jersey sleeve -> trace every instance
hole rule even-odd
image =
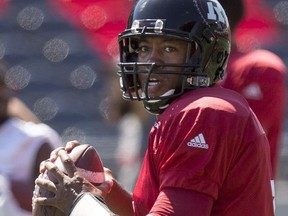
[[[176,188],[165,188],[158,196],[156,201],[149,213],[150,216],[170,215],[179,216],[187,215],[191,215],[191,209],[193,209],[193,216],[211,216],[211,210],[213,203],[213,201],[211,197],[204,194],[189,190],[190,191]],[[189,202],[185,202],[184,200],[189,200]]]

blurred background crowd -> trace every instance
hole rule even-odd
[[[122,101],[118,85],[116,64],[118,51],[117,34],[124,30],[129,11],[135,0],[0,0],[0,60],[9,66],[5,78],[6,83],[25,104],[33,111],[40,121],[44,122],[58,132],[64,145],[69,140],[77,139],[82,143],[89,143],[95,146],[99,152],[105,166],[110,167],[115,174],[126,164],[133,164],[133,167],[128,166],[118,174],[126,177],[130,175],[131,179],[125,183],[128,187],[132,187],[146,142],[145,137],[153,120],[137,103],[132,106]],[[246,50],[265,48],[275,52],[288,66],[288,0],[246,0],[246,15],[237,32],[237,38],[241,49]],[[280,208],[278,215],[285,215],[280,212],[288,205],[288,122],[285,118],[279,162],[279,184],[281,188],[278,193],[277,204]],[[135,145],[130,145],[126,140],[131,140]],[[284,117],[288,117],[287,108]]]

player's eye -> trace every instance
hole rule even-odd
[[[165,49],[165,53],[166,52],[170,53],[175,51],[177,49],[173,47],[168,46],[170,47],[165,47],[164,51]]]
[[[137,54],[142,53],[148,52],[149,48],[146,46],[140,46],[136,49],[136,53],[139,53]]]

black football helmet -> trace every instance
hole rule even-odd
[[[223,77],[231,47],[230,30],[227,18],[225,12],[220,4],[217,0],[139,0],[135,5],[129,17],[126,30],[119,34],[118,40],[120,51],[120,59],[118,75],[120,76],[120,83],[123,94],[123,98],[129,100],[142,100],[146,109],[153,114],[159,114],[163,112],[176,97],[191,89],[213,86],[217,81]],[[186,60],[183,64],[166,64],[154,62],[137,62],[137,41],[143,37],[166,37],[186,41],[188,45]],[[177,89],[173,89],[162,95],[157,97],[149,95],[147,84],[144,90],[139,81],[139,73],[148,73],[147,80],[154,73],[165,73],[164,71],[156,72],[159,67],[166,67],[183,68],[180,73],[181,81],[178,85]],[[143,66],[148,69],[143,72]]]

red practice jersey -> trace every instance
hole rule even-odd
[[[239,94],[233,91],[219,87],[212,87],[189,91],[176,100],[159,116],[150,133],[148,148],[144,160],[133,194],[135,215],[140,216],[148,214],[159,194],[164,188],[175,188],[196,191],[212,197],[214,201],[211,216],[246,216],[254,215],[269,216],[273,215],[273,197],[271,187],[271,170],[269,146],[266,136],[259,122],[249,107],[247,101]],[[183,215],[190,215],[193,210],[189,206],[189,200],[184,198],[183,202],[187,204],[187,210]],[[162,207],[165,209],[165,202]],[[172,215],[180,215],[176,213]]]
[[[282,60],[272,52],[264,50],[256,50],[245,54],[236,52],[232,52],[228,64],[226,72],[226,76],[221,85],[226,88],[228,88],[236,91],[245,97],[249,104],[261,123],[267,135],[270,145],[272,167],[274,178],[277,174],[277,167],[278,155],[280,148],[282,127],[284,122],[285,92],[285,84],[286,68]]]

